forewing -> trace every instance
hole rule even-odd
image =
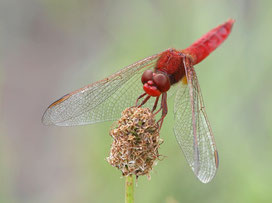
[[[120,113],[127,107],[134,106],[137,98],[144,93],[141,81],[141,76],[144,71],[148,69],[153,69],[160,54],[157,54],[137,62],[102,80],[82,88],[76,91],[66,95],[49,106],[44,114],[42,119],[43,123],[48,125],[52,124],[62,126],[68,126],[90,124],[103,121],[114,120],[120,117]],[[148,107],[152,106],[154,102],[154,98],[151,98],[146,105]]]
[[[216,148],[212,131],[208,120],[206,114],[200,88],[198,82],[196,74],[193,67],[186,67],[186,78],[182,79],[181,85],[178,89],[175,100],[174,113],[175,117],[174,132],[178,142],[186,158],[194,173],[201,182],[206,183],[210,182],[215,175],[218,167],[218,154]]]

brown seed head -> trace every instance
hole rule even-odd
[[[133,107],[125,109],[122,113],[122,115],[117,124],[118,126],[110,131],[110,135],[113,137],[113,142],[111,146],[110,155],[107,160],[112,166],[116,167],[121,170],[123,175],[125,176],[133,174],[137,177],[141,175],[149,175],[149,173],[152,169],[152,167],[159,156],[158,149],[162,141],[159,137],[159,127],[151,111],[147,108],[142,108]]]

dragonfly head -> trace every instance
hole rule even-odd
[[[170,82],[168,76],[162,73],[155,73],[151,70],[146,70],[143,74],[141,79],[143,84],[143,88],[146,93],[151,96],[158,97],[156,96],[160,96],[161,93],[166,92],[170,89]]]

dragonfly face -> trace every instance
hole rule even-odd
[[[155,73],[151,70],[146,70],[143,74],[141,80],[143,84],[143,88],[145,92],[149,95],[154,97],[159,96],[162,94],[160,93],[167,92],[170,88],[170,82],[169,78],[166,74],[160,73]]]

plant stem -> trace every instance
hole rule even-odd
[[[125,186],[125,203],[134,203],[134,184],[133,177],[134,176],[130,175],[126,177]]]

